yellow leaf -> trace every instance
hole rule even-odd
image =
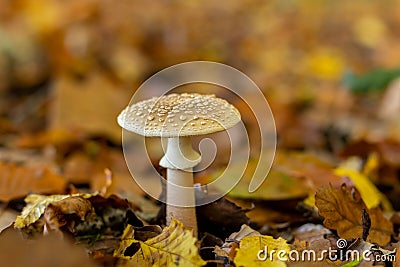
[[[179,266],[183,267],[198,266],[202,266],[207,263],[199,256],[197,247],[195,246],[196,238],[192,236],[192,231],[185,230],[182,223],[175,219],[174,219],[169,226],[163,229],[162,233],[155,237],[145,241],[135,240],[134,237],[134,228],[129,225],[124,231],[120,245],[120,247],[114,252],[114,256],[124,259],[128,259],[132,262],[139,264],[139,266]],[[130,246],[135,245],[138,249],[134,255],[130,257],[125,255]]]
[[[24,17],[32,28],[36,31],[40,33],[47,33],[52,31],[56,28],[60,26],[63,17],[63,13],[62,6],[55,3],[55,1],[48,1],[40,3],[37,1],[28,0],[30,1],[24,1],[24,5],[22,10]]]
[[[223,247],[216,246],[214,250],[214,252],[217,256],[228,257],[232,262],[236,254],[236,248],[238,247],[238,243],[244,238],[250,236],[262,236],[259,232],[253,229],[249,226],[245,224],[241,225],[241,229],[237,232],[232,233],[222,246]]]
[[[276,239],[270,236],[249,236],[243,238],[240,242],[240,246],[235,257],[234,262],[237,267],[243,266],[266,267],[277,267],[286,266],[285,260],[287,262],[290,248],[285,239],[280,238]]]
[[[358,171],[350,168],[344,167],[339,167],[334,170],[336,175],[344,177],[348,177],[353,182],[355,187],[359,191],[362,198],[368,209],[376,207],[381,203],[385,203],[385,207],[388,207],[388,201],[386,198],[365,175]]]
[[[304,199],[303,203],[308,206],[311,207],[315,207],[315,194],[313,193],[314,194],[309,194],[307,198],[305,199]]]
[[[317,51],[313,51],[310,55],[306,60],[305,64],[307,68],[311,73],[319,78],[324,79],[335,80],[339,78],[342,74],[345,65],[345,61],[341,55],[338,52],[331,49],[318,49]]]
[[[354,35],[356,40],[360,43],[366,46],[370,47],[374,47],[383,41],[387,32],[387,28],[384,22],[380,18],[373,16],[363,16],[355,21],[353,28]]]
[[[379,166],[379,159],[377,153],[372,153],[368,156],[367,160],[364,165],[362,172],[367,177],[374,173],[378,168]]]
[[[50,203],[56,202],[70,197],[81,196],[87,198],[91,195],[85,194],[61,195],[52,195],[48,196],[36,194],[32,194],[27,196],[24,200],[27,204],[23,209],[20,215],[16,218],[14,225],[15,228],[23,228],[37,221],[43,214],[47,205]]]
[[[16,218],[14,225],[15,228],[23,228],[37,221],[41,216],[43,214],[47,204],[64,199],[70,197],[70,195],[55,195],[47,196],[35,194],[31,194],[26,197],[24,201],[28,204],[23,208],[21,215]]]

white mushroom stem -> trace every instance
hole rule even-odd
[[[167,225],[171,220],[171,215],[182,222],[186,228],[194,230],[193,231],[194,236],[197,236],[197,224],[195,204],[195,194],[193,186],[193,167],[199,163],[201,159],[200,155],[194,150],[193,150],[190,137],[178,137],[174,138],[169,138],[166,152],[164,156],[160,161],[160,166],[167,168],[167,176],[166,201],[167,205],[166,212]]]
[[[171,169],[167,169],[167,178],[169,182],[178,185],[188,187],[192,187],[191,192],[188,189],[184,194],[178,189],[171,187],[167,184],[166,193],[167,206],[166,207],[166,217],[167,225],[169,225],[171,221],[171,216],[179,220],[183,223],[186,228],[193,230],[193,235],[197,237],[197,221],[195,205],[195,196],[193,186],[193,173],[186,171]],[[185,203],[193,203],[188,207],[181,207],[172,205],[167,203],[179,202],[180,201],[185,201]]]

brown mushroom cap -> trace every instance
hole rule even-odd
[[[125,108],[118,116],[118,122],[120,126],[129,131],[148,137],[155,136],[168,137],[191,136],[207,134],[225,130],[233,126],[241,120],[240,114],[238,110],[224,99],[218,98],[214,95],[206,95],[195,93],[184,93],[180,94],[172,93],[174,94],[165,95],[161,97],[154,97],[150,99],[139,102]]]

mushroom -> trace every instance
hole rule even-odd
[[[118,122],[120,126],[129,131],[148,137],[157,137],[168,138],[166,153],[161,159],[159,165],[167,169],[166,202],[167,206],[166,219],[168,225],[172,217],[180,220],[188,228],[193,230],[193,234],[197,236],[196,204],[193,183],[193,169],[201,160],[201,156],[192,148],[191,136],[205,135],[225,130],[233,126],[240,121],[240,112],[225,100],[212,95],[206,95],[195,93],[186,93],[178,94],[174,93],[159,97],[155,97],[130,105],[123,110],[118,117]]]

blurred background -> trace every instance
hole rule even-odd
[[[274,114],[278,133],[278,148],[301,150],[320,150],[336,153],[350,140],[363,139],[371,141],[384,138],[400,140],[400,86],[395,79],[400,73],[400,4],[396,0],[367,1],[233,0],[222,2],[207,0],[203,1],[81,0],[0,0],[0,160],[40,164],[58,167],[67,178],[78,183],[88,183],[88,177],[103,176],[104,167],[110,167],[116,176],[129,177],[120,150],[121,129],[116,122],[116,117],[142,82],[161,69],[179,63],[196,60],[209,60],[228,64],[242,71],[255,81],[267,98]],[[244,112],[243,119],[251,126],[251,116]]]

